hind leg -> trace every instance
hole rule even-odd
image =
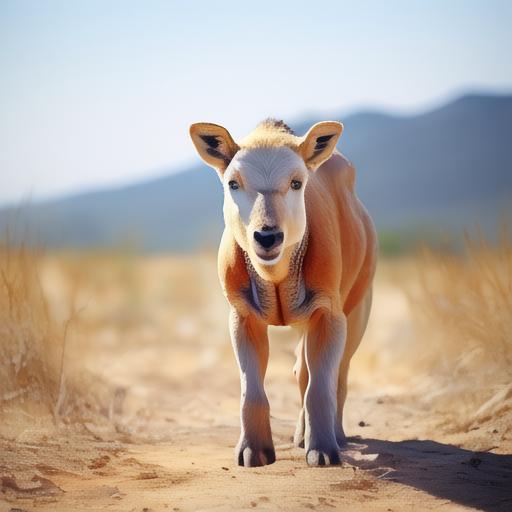
[[[296,357],[296,362],[294,366],[293,371],[298,383],[301,397],[301,408],[294,437],[294,444],[300,447],[304,447],[305,416],[304,407],[304,397],[309,379],[309,375],[305,359],[304,346],[304,337],[302,337],[295,351]]]
[[[344,446],[346,442],[346,438],[343,427],[343,410],[347,394],[347,388],[348,374],[350,363],[350,359],[344,357],[340,366],[338,381],[337,400],[337,409],[335,423],[335,433],[337,442],[340,448]]]
[[[335,424],[336,439],[340,447],[346,443],[346,438],[343,427],[343,411],[347,393],[348,374],[351,360],[361,341],[367,326],[372,300],[372,290],[370,289],[360,303],[347,317],[347,340],[342,360],[340,366],[338,377],[337,402],[337,410]]]

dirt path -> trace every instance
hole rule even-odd
[[[61,511],[104,510],[119,511],[256,510],[412,510],[512,510],[512,467],[510,417],[484,423],[470,431],[456,431],[445,426],[418,393],[394,378],[386,385],[386,373],[372,374],[372,356],[407,329],[407,318],[403,297],[383,285],[376,292],[376,310],[368,335],[369,348],[355,360],[347,407],[346,430],[352,436],[340,467],[307,468],[303,450],[293,447],[291,440],[299,407],[298,394],[292,375],[294,345],[287,332],[278,331],[273,334],[267,382],[277,463],[263,468],[245,469],[234,465],[233,448],[238,436],[238,374],[225,333],[223,302],[215,302],[214,311],[205,308],[200,332],[185,317],[179,327],[181,338],[144,341],[141,331],[122,345],[99,338],[92,358],[87,361],[116,390],[106,423],[64,427],[56,433],[45,418],[18,416],[17,424],[3,425],[4,437],[0,439],[1,511]]]
[[[28,442],[3,442],[2,451],[7,456],[3,464],[10,468],[14,479],[2,478],[3,503],[1,510],[114,510],[118,511],[203,510],[246,510],[256,508],[266,510],[328,510],[332,508],[350,510],[408,510],[412,506],[418,510],[460,510],[466,507],[488,510],[509,510],[512,503],[512,456],[477,452],[446,443],[429,440],[391,441],[378,439],[374,433],[391,421],[397,426],[407,417],[398,411],[388,413],[386,404],[378,404],[381,412],[365,430],[364,437],[352,439],[344,455],[344,464],[340,467],[311,469],[306,466],[303,451],[289,443],[293,425],[290,421],[274,420],[273,425],[278,461],[272,466],[247,470],[233,464],[232,449],[239,431],[236,426],[213,425],[219,418],[212,418],[209,425],[187,430],[169,428],[171,440],[154,443],[110,442],[70,433],[66,437]],[[370,397],[353,397],[351,405],[366,408]],[[393,437],[400,437],[395,426]],[[467,444],[476,446],[478,438]]]

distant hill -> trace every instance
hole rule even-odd
[[[434,232],[442,230],[459,230],[478,222],[488,231],[494,231],[501,213],[512,209],[512,96],[469,95],[432,111],[412,116],[397,116],[376,112],[362,112],[341,118],[336,112],[327,117],[342,120],[346,128],[337,147],[355,164],[357,171],[356,189],[382,231],[413,231],[420,228]],[[128,241],[148,251],[186,251],[217,244],[222,228],[222,190],[216,174],[202,163],[188,169],[154,180],[119,188],[97,191],[0,211],[0,228],[10,224],[16,238],[25,237],[51,247],[86,247],[113,246]],[[317,119],[311,118],[290,125],[302,135]]]

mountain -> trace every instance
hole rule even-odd
[[[512,96],[468,95],[432,111],[411,116],[399,116],[376,112],[361,112],[341,118],[346,128],[337,147],[355,164],[357,171],[357,191],[381,231],[458,230],[479,223],[489,232],[495,231],[501,214],[512,212]],[[51,247],[85,247],[114,246],[127,241],[149,251],[187,251],[217,244],[222,228],[222,189],[216,173],[201,164],[177,173],[143,183],[0,210],[0,229],[9,225],[14,237],[29,239]],[[311,118],[290,125],[301,135],[313,124],[320,119]],[[330,119],[341,119],[335,112]]]

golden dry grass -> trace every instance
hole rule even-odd
[[[425,248],[421,256],[416,289],[411,291],[411,298],[415,312],[424,328],[432,332],[432,357],[435,353],[442,354],[437,364],[446,365],[456,376],[461,368],[473,366],[491,369],[496,378],[505,377],[509,382],[512,375],[512,339],[510,330],[512,325],[512,245],[505,231],[498,247],[492,247],[482,238],[475,240],[467,236],[463,254],[439,254]]]
[[[38,267],[40,262],[38,255],[23,248],[14,249],[4,245],[0,250],[0,275],[1,279],[0,290],[0,376],[2,383],[2,403],[14,401],[21,402],[31,400],[42,403],[51,411],[56,408],[59,397],[60,369],[58,364],[63,352],[65,336],[65,329],[59,329],[54,323],[48,308],[48,304],[40,283]]]
[[[499,245],[491,246],[482,235],[472,238],[466,234],[463,251],[456,254],[438,252],[425,248],[417,261],[413,279],[406,285],[412,309],[417,338],[412,345],[411,356],[416,366],[437,379],[438,406],[449,410],[455,401],[460,404],[455,413],[450,415],[449,420],[452,424],[467,428],[512,409],[512,246],[507,230],[503,228]]]
[[[19,413],[23,413],[28,420],[49,414],[55,424],[86,421],[92,417],[97,419],[100,409],[100,395],[104,386],[97,379],[93,380],[80,365],[83,349],[73,342],[77,334],[76,319],[79,312],[76,307],[76,300],[81,281],[73,272],[65,258],[59,258],[60,272],[67,274],[67,289],[63,290],[47,282],[53,280],[50,259],[41,252],[21,246],[13,247],[6,243],[0,246],[0,378],[2,385],[0,392],[0,413],[11,415],[19,422]],[[55,306],[50,299],[55,290],[60,293],[60,309]]]

